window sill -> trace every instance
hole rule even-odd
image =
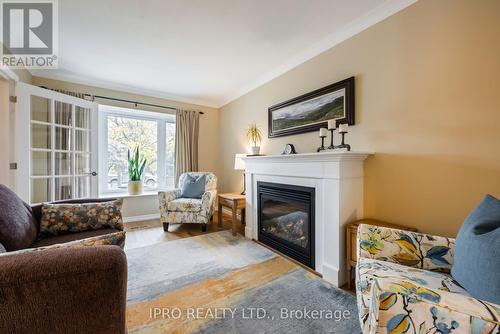
[[[157,196],[158,194],[158,190],[154,191],[146,191],[141,194],[137,195],[131,195],[126,192],[109,193],[105,193],[99,194],[98,198],[104,198],[102,199],[111,198],[117,198],[121,199],[128,198],[136,198],[153,196]]]

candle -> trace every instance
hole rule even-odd
[[[320,128],[319,135],[319,137],[326,137],[328,132],[327,133],[327,129],[325,128]]]
[[[348,124],[340,124],[339,127],[339,132],[342,133],[347,133],[348,131]]]
[[[328,130],[336,129],[336,121],[334,120],[328,120]]]

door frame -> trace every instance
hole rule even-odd
[[[90,170],[93,172],[98,170],[98,133],[97,129],[98,115],[98,104],[93,102],[25,83],[18,82],[16,87],[17,99],[17,108],[15,120],[15,161],[17,162],[16,179],[16,192],[23,200],[29,203],[31,202],[30,179],[31,171],[31,95],[37,96],[51,100],[50,107],[50,112],[54,115],[54,101],[58,101],[70,104],[74,107],[76,105],[81,107],[90,109],[91,134],[90,139]],[[90,177],[90,197],[97,197],[98,193],[98,177]],[[52,131],[54,131],[53,119],[51,119]],[[50,148],[54,151],[54,146]],[[54,156],[50,158],[53,160]]]
[[[11,96],[15,96],[17,82],[19,82],[19,77],[14,71],[9,68],[5,66],[0,66],[0,78],[8,81],[9,87],[9,91],[8,96],[4,97],[9,100],[8,105],[9,103],[8,111],[8,124],[5,124],[2,129],[7,132],[8,140],[8,146],[6,147],[4,152],[9,152],[4,157],[5,160],[4,163],[7,164],[8,170],[8,176],[7,174],[8,181],[7,186],[12,189],[16,189],[15,182],[15,170],[11,170],[10,163],[15,161],[14,153],[15,155],[14,139],[15,117],[16,103],[9,99]]]

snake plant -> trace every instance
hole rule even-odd
[[[141,181],[147,161],[144,157],[141,161],[140,153],[140,149],[138,145],[133,153],[131,158],[130,150],[129,149],[127,154],[128,160],[128,167],[129,181]]]

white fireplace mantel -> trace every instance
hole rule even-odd
[[[258,241],[257,182],[269,182],[310,187],[315,188],[315,270],[321,274],[323,278],[336,286],[342,286],[346,281],[345,224],[363,217],[363,161],[373,153],[356,151],[352,152],[344,152],[327,151],[319,153],[309,153],[289,155],[254,156],[243,158],[245,162],[246,194],[246,218],[245,237]]]

